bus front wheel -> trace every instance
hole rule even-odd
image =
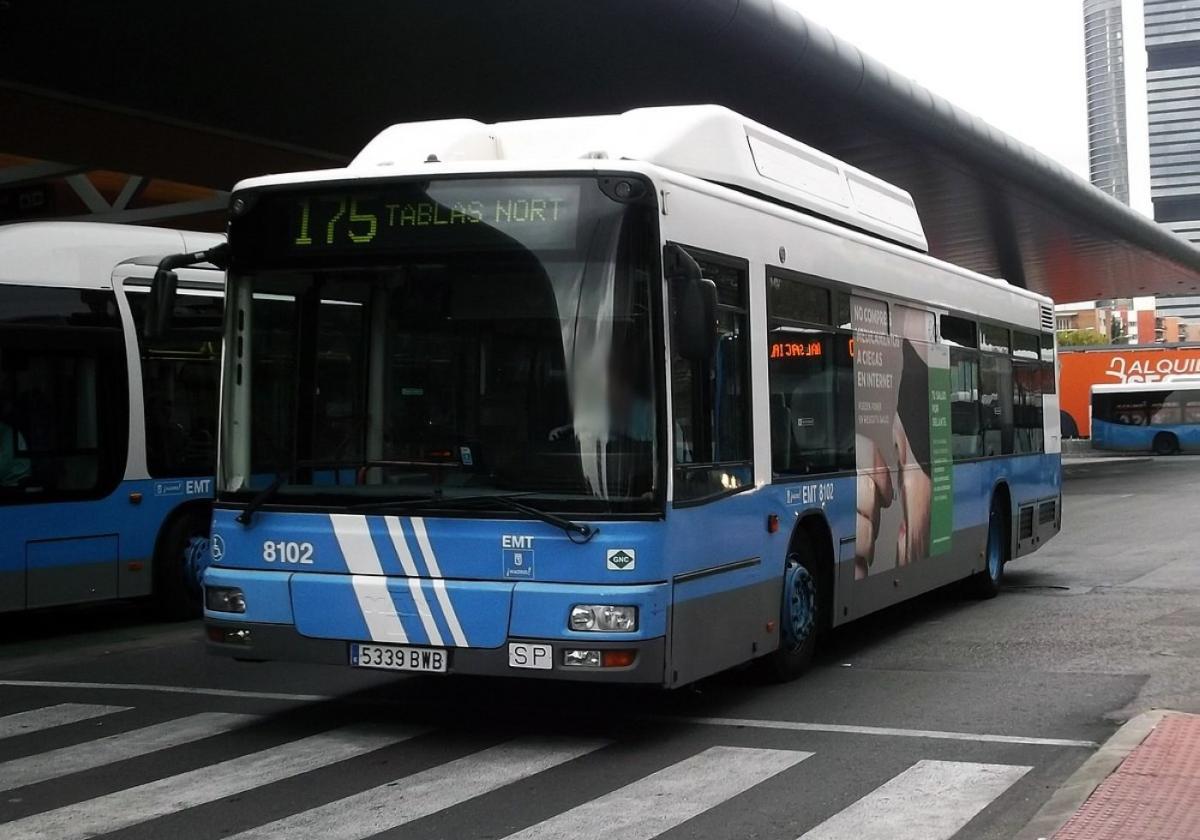
[[[1152,447],[1154,454],[1164,456],[1177,454],[1180,450],[1178,438],[1174,434],[1167,432],[1160,432],[1153,439]]]
[[[161,535],[154,560],[154,610],[161,619],[173,621],[197,618],[201,613],[202,597],[201,576],[208,563],[210,518],[207,512],[193,511],[176,517],[168,524]]]
[[[759,660],[763,675],[770,681],[783,682],[797,678],[806,671],[812,663],[826,617],[824,613],[826,601],[822,590],[823,580],[818,567],[816,554],[807,542],[802,540],[788,556],[785,564],[780,622],[780,648]]]

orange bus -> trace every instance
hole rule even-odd
[[[1060,347],[1060,407],[1062,411],[1062,433],[1064,437],[1090,437],[1090,393],[1092,385],[1156,382],[1200,377],[1200,344],[1185,345],[1114,345],[1090,347]]]

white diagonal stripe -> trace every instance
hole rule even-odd
[[[587,754],[605,745],[605,741],[550,738],[530,738],[504,743],[403,778],[238,834],[227,840],[292,840],[303,837],[318,837],[322,840],[360,840],[395,828],[466,801]]]
[[[419,574],[403,533],[399,517],[387,516],[385,522],[390,536],[405,573],[408,577],[408,585],[423,626],[432,645],[442,646],[443,642],[440,632],[435,621],[420,583]]]
[[[716,746],[652,774],[640,780],[511,835],[505,840],[559,840],[578,837],[618,837],[622,840],[649,840],[712,808],[810,757],[813,753],[785,750]]]
[[[284,744],[246,755],[14,821],[3,826],[4,840],[83,840],[250,790],[380,749],[418,734],[418,730],[398,727],[350,726]]]
[[[1027,766],[922,760],[803,835],[799,840],[948,840],[981,811],[1031,769]]]
[[[254,715],[203,713],[37,754],[0,763],[0,792],[99,767],[231,731],[254,720]]]
[[[365,517],[351,514],[329,514],[333,530],[351,576],[351,582],[358,604],[372,641],[405,643],[408,639],[391,596]]]
[[[468,647],[468,642],[462,629],[445,586],[444,581],[422,519],[414,516],[411,520],[417,542],[430,574],[437,599],[442,608],[453,639],[456,645],[460,647]]]
[[[128,710],[132,707],[123,706],[90,704],[65,703],[11,714],[0,718],[0,738],[29,733]]]

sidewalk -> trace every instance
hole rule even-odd
[[[1099,785],[1074,814],[1053,836],[1053,840],[1195,840],[1200,837],[1200,715],[1166,713],[1150,732]]]

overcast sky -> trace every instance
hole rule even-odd
[[[893,68],[1088,178],[1088,165],[1082,10],[1081,0],[802,0],[785,0],[804,14]],[[1138,210],[1149,213],[1148,158],[1145,121],[1144,52],[1141,46],[1141,1],[1124,2],[1132,203]]]

